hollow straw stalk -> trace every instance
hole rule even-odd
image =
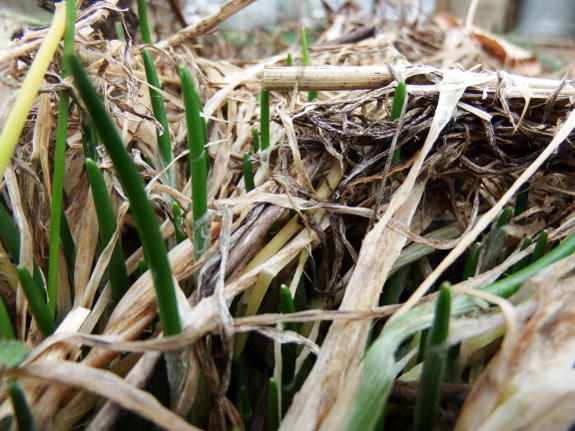
[[[71,64],[74,78],[80,94],[86,105],[108,154],[114,165],[117,176],[131,204],[136,225],[144,250],[145,256],[151,267],[163,331],[165,335],[175,335],[182,331],[177,305],[172,275],[164,242],[158,224],[156,216],[145,190],[144,185],[132,160],[125,148],[116,126],[108,114],[102,101],[91,84],[80,62],[77,57],[73,57]]]

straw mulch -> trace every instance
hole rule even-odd
[[[258,189],[245,195],[242,170],[242,154],[252,151],[252,129],[258,127],[260,79],[264,66],[285,66],[285,54],[277,52],[253,62],[218,58],[218,37],[207,37],[202,57],[202,37],[222,18],[221,14],[161,42],[152,51],[164,91],[178,175],[177,190],[164,185],[157,169],[156,132],[139,45],[101,39],[89,26],[104,18],[115,1],[87,10],[78,20],[78,52],[116,122],[147,186],[168,244],[174,276],[184,289],[195,276],[198,288],[179,297],[186,333],[173,339],[159,339],[153,283],[149,272],[137,278],[138,261],[143,255],[122,190],[102,147],[99,161],[115,204],[132,287],[112,312],[108,306],[112,295],[105,276],[105,254],[97,248],[98,224],[84,169],[82,135],[86,117],[76,96],[68,131],[64,209],[78,251],[73,273],[61,258],[58,311],[61,322],[57,334],[44,340],[27,311],[26,299],[14,279],[13,265],[8,261],[0,275],[1,291],[15,317],[19,340],[25,340],[33,351],[19,369],[10,372],[21,381],[36,419],[46,429],[67,430],[97,404],[87,429],[109,429],[119,414],[114,404],[97,402],[105,398],[155,421],[166,429],[195,429],[175,416],[189,410],[202,372],[213,396],[211,428],[221,429],[223,420],[244,429],[238,410],[224,395],[229,375],[232,334],[254,330],[276,340],[305,343],[304,352],[317,355],[316,363],[282,421],[281,430],[319,430],[356,369],[373,317],[389,317],[399,306],[377,307],[385,280],[397,269],[396,258],[408,244],[429,245],[431,253],[413,266],[426,277],[458,243],[462,249],[447,271],[427,280],[459,282],[474,224],[483,222],[483,240],[502,206],[515,202],[501,196],[529,168],[529,204],[523,225],[512,222],[507,231],[506,250],[496,261],[503,264],[467,284],[474,287],[490,283],[521,257],[515,250],[522,238],[549,229],[551,242],[562,239],[573,230],[573,123],[567,120],[575,91],[569,82],[533,80],[504,72],[464,72],[480,63],[486,68],[538,66],[529,55],[497,57],[482,48],[500,46],[496,37],[451,24],[393,25],[365,15],[349,15],[345,26],[339,16],[311,50],[310,65],[386,65],[408,83],[408,100],[400,121],[390,122],[389,113],[397,82],[372,90],[320,93],[318,102],[306,103],[306,93],[272,93],[271,150],[252,155]],[[45,275],[47,266],[52,170],[58,91],[74,84],[59,79],[60,58],[56,55],[0,189],[21,232],[21,262],[37,262]],[[210,143],[209,203],[212,220],[212,248],[196,263],[189,239],[174,247],[171,198],[180,204],[187,218],[190,205],[186,151],[186,129],[177,65],[186,64],[196,81],[204,107]],[[268,327],[285,319],[274,305],[262,305],[259,316],[232,318],[227,308],[262,277],[271,274],[295,290],[300,285],[313,309],[298,318],[314,327],[307,340]],[[163,351],[183,348],[186,370],[170,411],[138,389],[146,386]],[[29,31],[0,54],[0,75],[5,86],[19,87],[44,31]],[[535,370],[559,369],[552,353],[561,343],[551,346],[536,339],[513,357],[521,363],[547,349],[546,356],[535,365],[499,370],[493,379],[503,383]],[[300,226],[263,262],[249,263],[268,242],[268,231],[277,222],[280,229],[288,223],[290,208],[301,216]],[[539,309],[527,325],[548,321],[541,334],[553,333],[565,343],[571,342],[570,330],[553,332],[558,318],[572,316],[570,307]],[[546,294],[551,305],[571,296],[570,278]],[[450,428],[462,400],[447,394],[444,422]],[[458,429],[470,429],[490,412],[476,412],[469,406]],[[447,225],[455,229],[450,238],[433,239],[422,236]],[[541,156],[561,129],[567,140],[547,157]],[[473,396],[476,400],[497,389],[484,382]],[[9,415],[12,407],[4,391],[0,417]],[[464,370],[475,359],[462,354],[459,365]],[[205,356],[207,335],[213,343],[214,356]],[[401,147],[401,159],[391,164],[392,149]],[[407,300],[416,286],[407,286],[400,302]],[[503,324],[486,319],[486,332]],[[291,50],[296,67],[301,64],[301,53]],[[498,343],[481,352],[489,359]],[[459,179],[467,179],[461,192],[455,190]],[[252,60],[256,54],[246,49],[240,54]],[[312,322],[335,320],[329,328]],[[550,397],[569,394],[549,389]],[[544,416],[540,409],[524,419]],[[523,306],[518,322],[528,319]],[[469,337],[479,336],[476,327]]]

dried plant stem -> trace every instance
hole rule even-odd
[[[23,128],[34,100],[37,94],[45,73],[53,58],[61,38],[64,33],[66,17],[66,6],[65,2],[55,4],[55,10],[54,19],[50,28],[27,74],[19,93],[6,121],[11,127],[4,127],[0,135],[0,179],[2,179],[5,168],[8,164]]]

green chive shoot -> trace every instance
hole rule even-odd
[[[79,60],[74,56],[71,63],[76,85],[97,129],[101,140],[116,170],[116,174],[133,209],[133,215],[146,257],[151,266],[160,317],[164,334],[168,336],[181,333],[182,328],[179,316],[171,269],[168,259],[166,247],[158,225],[158,221],[138,172],[124,145],[116,126],[110,117],[101,99],[90,82]]]

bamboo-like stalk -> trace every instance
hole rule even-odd
[[[329,91],[367,89],[373,89],[382,87],[394,81],[394,76],[386,66],[350,67],[339,67],[326,66],[322,67],[268,67],[263,71],[262,86],[265,91],[293,91],[297,83],[297,89],[301,91]]]
[[[387,66],[311,66],[309,67],[267,67],[262,73],[262,87],[267,91],[293,91],[296,85],[299,91],[333,91],[377,89],[389,84],[395,80],[395,76]],[[538,78],[530,78],[514,75],[505,75],[510,81],[522,86],[528,87],[532,91],[531,99],[545,99],[556,91],[562,81]],[[496,91],[500,76],[495,72],[459,72],[469,77],[471,85],[478,85],[473,81],[481,79],[481,86],[492,94]],[[407,68],[399,66],[392,68],[396,75],[403,77],[445,72],[429,66],[415,66]],[[436,92],[442,89],[441,85],[416,85],[411,83],[407,85],[408,90],[429,91]],[[523,99],[524,95],[516,89],[510,88],[505,91],[508,98],[518,98]],[[559,96],[563,97],[575,95],[575,90],[566,86],[559,91]]]

